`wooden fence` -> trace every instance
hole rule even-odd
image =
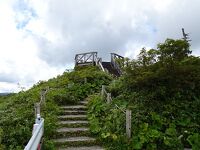
[[[125,122],[126,126],[126,132],[127,138],[129,138],[130,140],[131,136],[131,117],[132,111],[128,109],[125,110],[125,111],[119,107],[119,106],[115,104],[116,108],[117,108],[122,111],[125,115],[126,119],[126,124]],[[106,97],[106,100],[107,104],[110,104],[112,101],[111,93],[108,93],[105,88],[105,85],[102,85],[101,96],[101,97],[103,101]]]

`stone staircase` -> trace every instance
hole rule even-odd
[[[87,112],[86,107],[87,101],[81,101],[79,105],[65,106],[60,106],[61,112],[60,116],[58,116],[59,120],[59,127],[56,134],[56,139],[54,139],[55,144],[58,150],[104,150],[103,148],[98,145],[98,141],[93,137],[91,137],[89,129],[89,125],[87,119]]]

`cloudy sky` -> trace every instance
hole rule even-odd
[[[67,68],[72,68],[74,63],[74,57],[76,53],[92,51],[97,51],[102,58],[108,58],[110,52],[115,52],[121,55],[133,58],[137,55],[139,50],[143,47],[152,48],[156,48],[156,44],[163,41],[167,38],[182,38],[181,28],[184,27],[186,32],[190,33],[193,55],[200,55],[200,0],[0,0],[0,92],[16,92],[20,90],[18,83],[27,88],[40,80],[46,80],[57,75],[62,73]]]

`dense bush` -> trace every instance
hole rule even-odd
[[[199,143],[200,129],[200,93],[200,57],[191,56],[188,41],[167,39],[164,43],[159,44],[157,49],[146,50],[145,48],[142,49],[136,60],[130,60],[126,59],[123,76],[117,80],[112,82],[107,89],[111,92],[113,99],[112,106],[107,105],[96,98],[91,98],[91,103],[89,106],[89,113],[91,126],[91,130],[99,136],[102,140],[106,137],[110,137],[118,132],[117,137],[124,137],[122,138],[117,138],[118,140],[110,138],[108,143],[106,142],[108,149],[161,149],[165,150],[172,149],[182,149],[185,147],[191,147],[194,149],[200,149]],[[119,113],[115,111],[115,103],[118,103],[120,107],[126,107],[132,110],[132,138],[129,140],[125,140],[124,129],[118,130],[114,126],[123,126],[124,121]],[[111,117],[112,123],[109,122]],[[104,130],[109,132],[105,133]]]
[[[125,137],[125,114],[120,110],[116,108],[114,104],[109,104],[109,105],[98,95],[93,95],[89,98],[88,109],[89,107],[88,114],[88,118],[90,123],[90,127],[91,131],[94,135],[99,136],[99,138],[104,144],[104,145],[108,146],[112,149],[126,149],[128,145],[123,144],[127,141]],[[125,105],[120,102],[121,106],[123,105],[125,108]]]
[[[124,98],[120,97],[115,98],[109,106],[105,101],[102,101],[101,97],[97,95],[91,96],[88,106],[88,116],[90,123],[90,128],[93,134],[98,136],[107,147],[109,149],[167,149],[182,149],[185,147],[191,147],[191,145],[193,149],[199,149],[199,119],[199,112],[198,108],[200,107],[199,99],[196,99],[196,101],[191,103],[183,103],[175,100],[171,103],[167,103],[159,107],[163,112],[150,109],[154,106],[147,106],[142,99],[143,97],[136,94],[132,94],[131,97],[137,97],[134,102],[126,102]],[[116,108],[115,103],[123,110],[127,107],[132,110],[132,137],[129,141],[126,137],[125,132],[125,115],[120,109]]]
[[[183,40],[176,40],[168,39],[163,43],[159,44],[157,50],[151,50],[147,51],[143,48],[137,60],[132,61],[126,69],[125,67],[126,73],[123,79],[123,87],[127,93],[135,93],[135,95],[131,94],[133,96],[126,98],[132,106],[139,105],[144,109],[139,111],[141,117],[139,119],[147,123],[149,127],[157,125],[152,123],[150,113],[157,114],[162,125],[158,131],[163,134],[156,143],[158,148],[165,149],[176,149],[184,147],[190,147],[191,145],[190,137],[200,133],[200,120],[199,116],[200,112],[199,108],[200,104],[200,96],[199,92],[200,88],[200,57],[190,56],[189,44]],[[173,131],[173,136],[169,135],[168,130]],[[120,96],[123,100],[124,95],[119,95]],[[199,136],[195,136],[196,139]],[[193,148],[194,144],[192,144]]]

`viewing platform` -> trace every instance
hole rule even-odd
[[[119,61],[123,62],[124,61],[124,57],[119,55],[115,53],[111,53],[111,61],[109,62],[102,61],[102,58],[98,57],[98,53],[96,52],[87,52],[89,53],[85,53],[77,54],[75,56],[75,66],[86,66],[88,65],[99,66],[102,71],[106,72],[106,71],[111,74],[118,77],[122,75],[122,71],[121,67],[119,63]]]

